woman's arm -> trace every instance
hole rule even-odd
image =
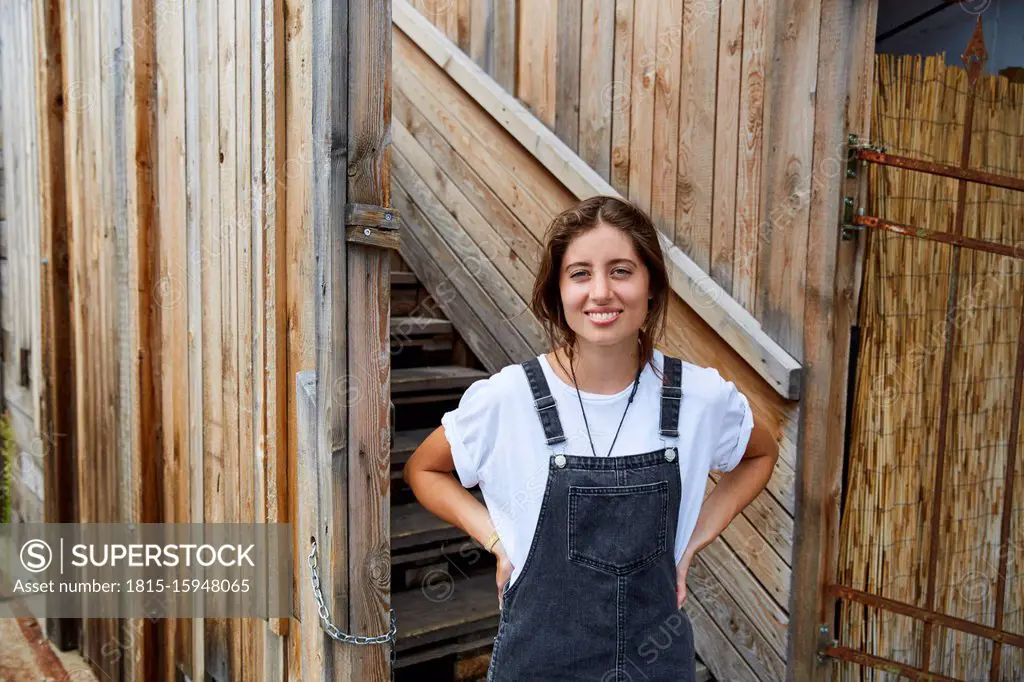
[[[422,506],[439,518],[458,527],[483,545],[495,529],[486,506],[482,504],[453,476],[454,466],[451,449],[442,427],[437,427],[413,453],[403,469],[403,477]]]
[[[487,508],[474,497],[452,474],[454,463],[450,446],[442,426],[433,431],[413,453],[403,469],[403,477],[421,505],[436,516],[461,529],[483,546],[495,529]],[[513,568],[500,540],[490,550],[497,558],[496,582],[498,593],[499,608],[502,606],[504,585],[510,578]]]
[[[770,432],[766,428],[755,423],[742,459],[732,471],[723,474],[711,494],[704,500],[693,532],[677,568],[677,605],[681,607],[687,596],[685,582],[687,573],[694,556],[721,534],[728,525],[765,487],[770,479],[779,455],[778,445]]]
[[[745,507],[765,488],[770,479],[779,455],[778,446],[770,432],[762,426],[755,423],[742,459],[732,471],[723,474],[712,492],[704,501],[685,553],[695,554],[712,542]]]

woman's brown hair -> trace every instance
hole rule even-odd
[[[571,240],[602,223],[620,230],[630,238],[637,253],[648,270],[651,295],[647,317],[639,332],[640,368],[652,360],[655,343],[661,338],[667,319],[669,283],[664,258],[655,227],[648,215],[634,204],[620,198],[600,195],[585,199],[575,206],[562,212],[551,221],[545,233],[545,248],[533,289],[531,308],[543,326],[552,350],[564,345],[568,356],[572,358],[576,335],[567,323],[561,302],[560,287],[560,272],[564,257]]]

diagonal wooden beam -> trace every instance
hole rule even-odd
[[[393,0],[393,23],[420,48],[562,183],[579,198],[597,195],[620,196],[618,192],[515,98],[494,81],[405,0]],[[663,234],[659,232],[659,237],[666,260],[671,288],[715,330],[717,334],[784,398],[795,400],[800,397],[802,366],[765,332],[758,321],[705,272]]]

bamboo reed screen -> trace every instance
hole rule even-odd
[[[1024,263],[1018,259],[962,248],[952,329],[949,420],[939,423],[953,246],[874,230],[869,237],[860,313],[862,345],[857,367],[847,492],[842,517],[838,583],[926,609],[932,514],[939,514],[939,538],[932,563],[936,572],[934,611],[994,627],[996,592],[1015,369],[1022,300]],[[943,56],[877,56],[872,140],[894,154],[959,166],[968,91],[966,69],[946,65]],[[1004,77],[980,77],[971,135],[970,168],[1017,177],[1024,177],[1024,86],[1009,83]],[[949,232],[954,226],[958,180],[881,166],[870,168],[868,212],[885,220]],[[839,644],[920,668],[924,628],[920,620],[844,600],[840,612]],[[970,183],[967,193],[963,235],[1024,246],[1024,193]],[[961,680],[988,680],[993,642],[936,625],[932,632],[930,671]],[[1020,565],[1024,558],[1022,454],[1017,454],[1002,629],[1024,635],[1024,581]],[[1000,680],[1024,680],[1024,651],[1003,644]],[[839,680],[896,680],[900,675],[843,662],[838,665]],[[941,497],[933,490],[940,427],[948,426]]]

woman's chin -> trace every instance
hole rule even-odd
[[[631,341],[637,337],[639,329],[630,329],[619,325],[619,320],[615,323],[607,326],[600,326],[587,323],[583,330],[576,330],[577,337],[594,345],[605,346],[613,346],[627,341]]]

